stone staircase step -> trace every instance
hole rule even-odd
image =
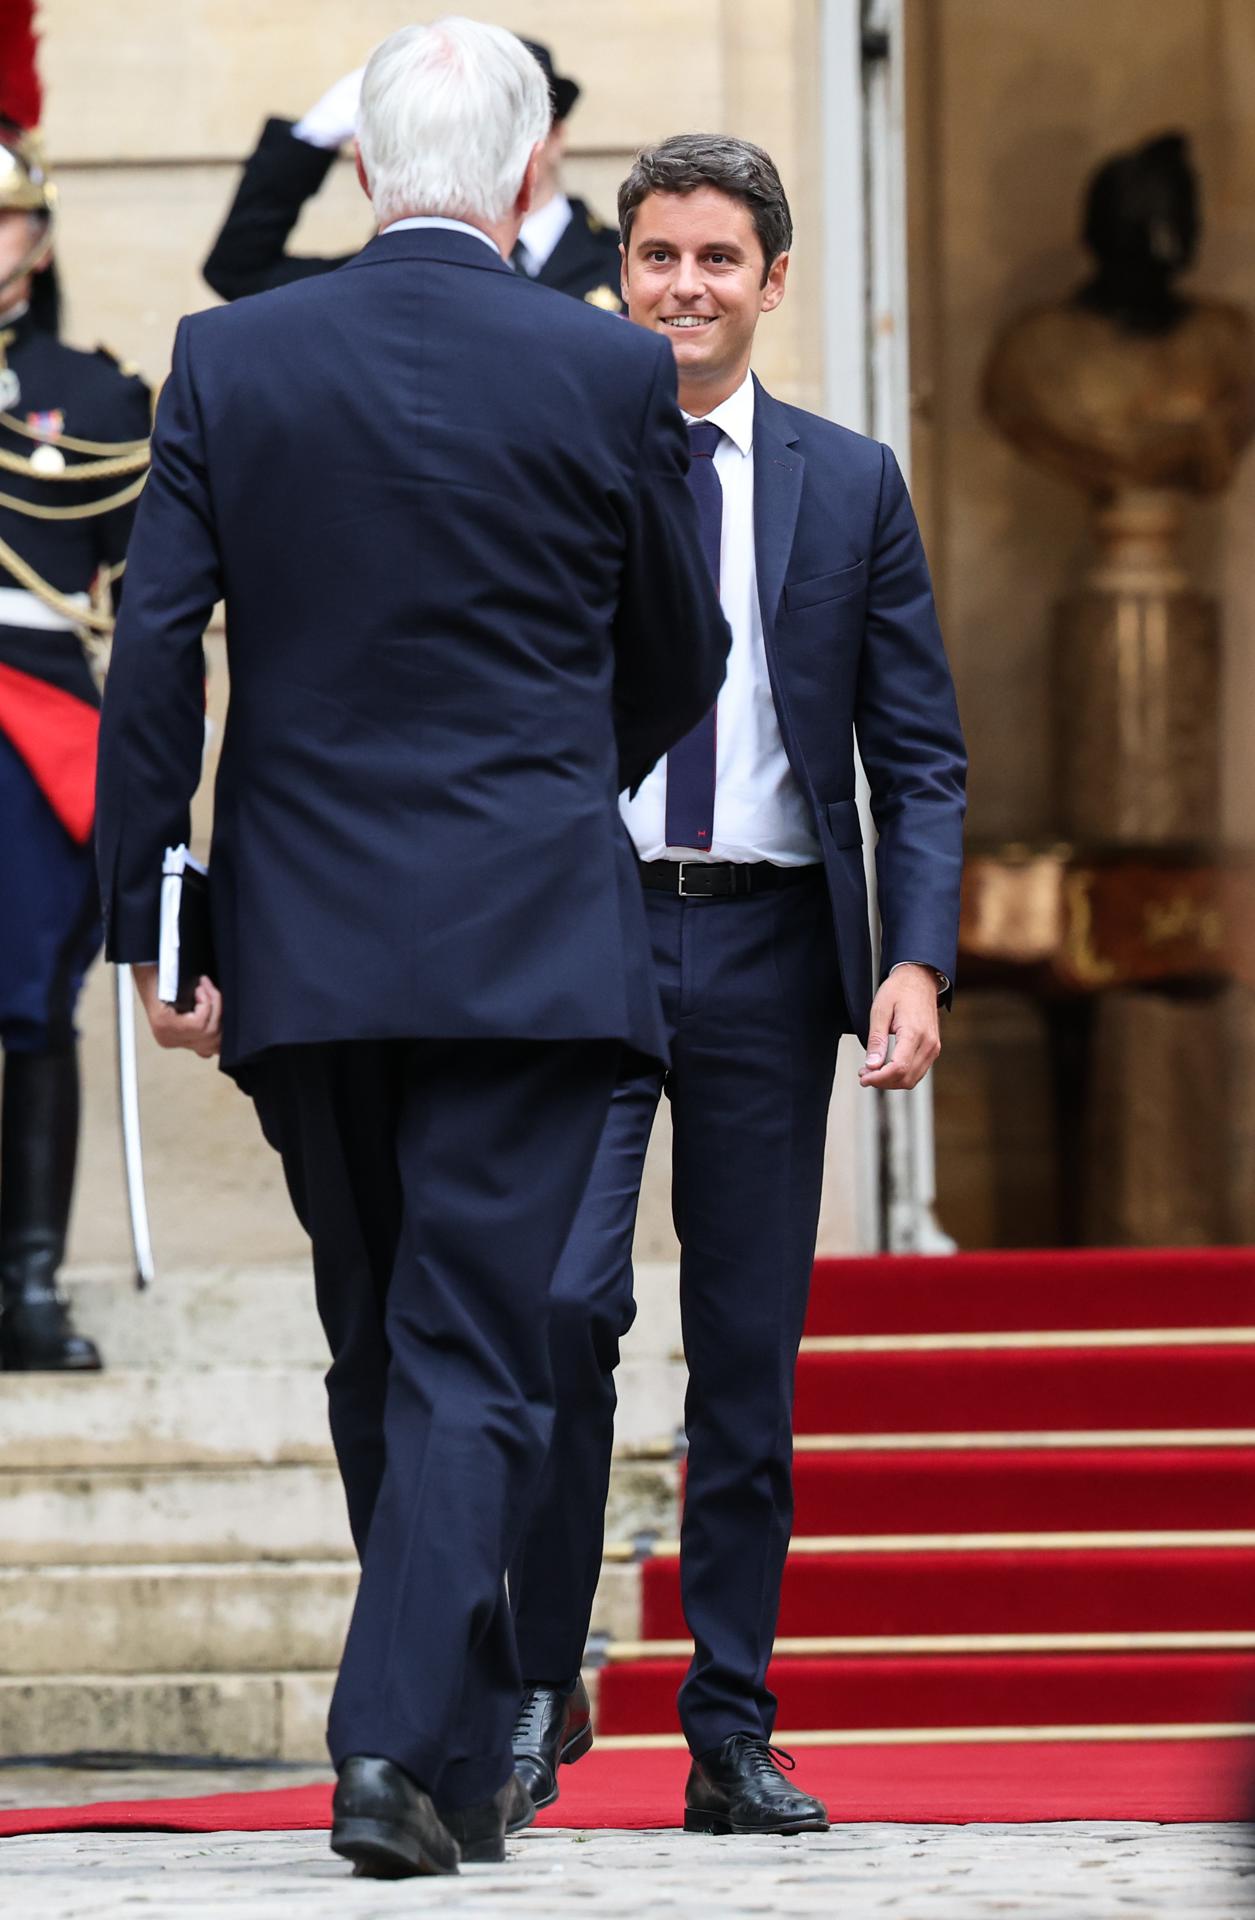
[[[331,1668],[338,1662],[357,1583],[357,1568],[351,1561],[150,1564],[141,1566],[66,1565],[0,1568],[0,1674],[14,1677],[55,1676],[71,1665],[103,1674],[140,1675],[187,1673],[306,1671]],[[634,1563],[604,1566],[592,1618],[594,1631],[615,1640],[636,1640],[641,1633],[640,1570]]]
[[[332,1458],[322,1377],[315,1368],[275,1366],[190,1372],[108,1370],[98,1375],[5,1374],[0,1395],[0,1460],[7,1470],[255,1464],[329,1463]]]
[[[677,1536],[680,1523],[681,1467],[678,1460],[635,1458],[630,1454],[622,1454],[612,1464],[605,1522],[605,1537],[608,1541],[633,1540],[640,1534],[673,1539]]]
[[[37,1472],[0,1473],[0,1566],[131,1564],[156,1562],[333,1560],[353,1558],[339,1474],[333,1465],[294,1464],[261,1466],[83,1470],[69,1473]]]
[[[82,1468],[66,1472],[29,1470],[0,1471],[0,1566],[321,1560],[350,1559],[353,1552],[338,1473],[331,1464],[292,1464]],[[674,1537],[678,1527],[679,1466],[675,1461],[619,1458],[612,1470],[606,1534],[618,1542],[645,1533]]]
[[[151,1564],[139,1567],[65,1565],[50,1567],[0,1569],[0,1672],[13,1676],[55,1675],[69,1666],[116,1674],[267,1672],[333,1667],[339,1660],[357,1581],[357,1567],[343,1560],[263,1564]]]
[[[682,1431],[687,1374],[684,1363],[670,1354],[639,1357],[625,1356],[616,1372],[618,1399],[615,1428],[620,1451],[653,1446],[662,1436],[673,1437]]]
[[[260,1365],[325,1369],[328,1361],[326,1342],[315,1308],[312,1269],[304,1264],[161,1271],[153,1287],[139,1292],[129,1271],[109,1269],[70,1272],[63,1278],[79,1326],[100,1344],[110,1370],[173,1370]]]
[[[0,1678],[0,1748],[6,1760],[110,1756],[216,1760],[326,1762],[325,1721],[334,1675],[330,1670],[313,1673],[186,1673],[127,1676],[89,1672],[27,1678]]]
[[[95,1375],[6,1374],[0,1396],[0,1462],[5,1470],[53,1471],[73,1468],[328,1463],[332,1460],[322,1373],[307,1367],[256,1367],[176,1373],[109,1370]],[[674,1460],[659,1450],[676,1430],[676,1423],[642,1414],[620,1422],[616,1458],[650,1461],[674,1473]],[[626,1365],[620,1369],[620,1393],[636,1392],[637,1379]]]
[[[7,1757],[158,1756],[324,1764],[325,1709],[358,1578],[329,1438],[323,1376],[327,1358],[305,1263],[161,1273],[155,1287],[140,1295],[124,1270],[81,1271],[68,1277],[76,1318],[106,1351],[106,1371],[99,1376],[4,1375],[0,1398],[0,1753]],[[676,1361],[675,1269],[647,1263],[638,1269],[639,1318],[619,1376],[620,1414],[606,1531],[615,1542],[676,1534],[681,1469],[672,1445],[682,1417],[684,1371]],[[597,1640],[632,1641],[641,1635],[641,1573],[636,1562],[622,1556],[604,1567],[591,1626]]]
[[[307,1262],[161,1270],[153,1287],[138,1292],[130,1268],[72,1268],[62,1277],[82,1329],[101,1344],[109,1368],[116,1370],[200,1369],[208,1367],[307,1366],[325,1370],[329,1354],[315,1308],[312,1270]],[[658,1362],[668,1371],[680,1340],[676,1267],[666,1262],[641,1262],[635,1269],[638,1318],[625,1344],[625,1365]],[[668,1418],[656,1431],[669,1431],[676,1422]]]
[[[30,1679],[0,1679],[0,1751],[7,1760],[111,1756],[152,1759],[328,1764],[324,1725],[335,1673],[326,1670],[317,1672],[236,1673],[121,1676],[88,1672]],[[596,1711],[599,1675],[592,1670],[584,1675]]]

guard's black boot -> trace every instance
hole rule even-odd
[[[822,1802],[793,1788],[780,1772],[781,1766],[791,1771],[794,1764],[791,1756],[762,1739],[738,1733],[715,1749],[694,1758],[686,1790],[684,1826],[687,1831],[720,1834],[791,1834],[828,1831],[829,1820]]]
[[[0,1111],[0,1360],[6,1370],[92,1371],[101,1369],[101,1356],[93,1343],[74,1329],[66,1300],[55,1285],[63,1257],[75,1176],[79,1122],[79,1083],[76,1045],[72,1042],[56,1050],[34,1053],[10,1051],[5,1056],[2,1107]]]

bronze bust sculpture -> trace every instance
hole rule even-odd
[[[1087,196],[1082,237],[1097,261],[1094,275],[1063,302],[1030,309],[1010,322],[996,342],[985,373],[984,396],[987,412],[1003,434],[1031,460],[1101,498],[1128,488],[1166,488],[1200,495],[1222,491],[1232,478],[1238,456],[1255,430],[1255,333],[1245,310],[1228,302],[1185,296],[1176,282],[1195,259],[1201,228],[1197,180],[1184,137],[1169,133],[1106,162],[1092,178]]]
[[[1057,607],[1054,650],[1055,730],[1059,823],[1072,837],[1110,847],[1206,845],[1218,832],[1219,615],[1213,600],[1191,587],[1179,540],[1186,498],[1223,491],[1255,427],[1255,331],[1245,310],[1231,303],[1182,293],[1178,279],[1196,256],[1201,228],[1198,184],[1184,136],[1168,133],[1107,161],[1092,177],[1087,193],[1082,237],[1097,262],[1093,275],[1069,296],[1014,317],[995,341],[984,374],[984,402],[993,423],[1029,460],[1085,491],[1093,505],[1094,561],[1080,587]]]

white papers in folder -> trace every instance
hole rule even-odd
[[[164,1003],[173,1005],[178,998],[180,965],[180,916],[184,873],[189,870],[204,876],[208,871],[207,867],[193,857],[184,843],[174,848],[167,848],[163,857],[158,962],[158,997]]]

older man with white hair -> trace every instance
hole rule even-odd
[[[533,1815],[510,1751],[521,1680],[503,1581],[551,1433],[548,1290],[593,1161],[621,1059],[667,1055],[638,875],[616,802],[712,704],[729,642],[700,543],[669,344],[509,270],[551,113],[543,72],[520,41],[502,30],[453,18],[394,34],[373,56],[363,81],[358,168],[382,231],[345,269],[183,321],[160,408],[102,724],[99,859],[110,955],[132,963],[157,1040],[221,1058],[253,1098],[312,1242],[318,1303],[331,1346],[329,1413],[363,1575],[328,1724],[337,1784],[331,1845],[364,1873],[391,1878],[504,1857],[504,1833]],[[226,599],[231,701],[217,783],[210,889],[217,961],[186,1014],[160,1002],[154,977],[164,848],[185,840],[202,745],[201,635],[217,598]]]

